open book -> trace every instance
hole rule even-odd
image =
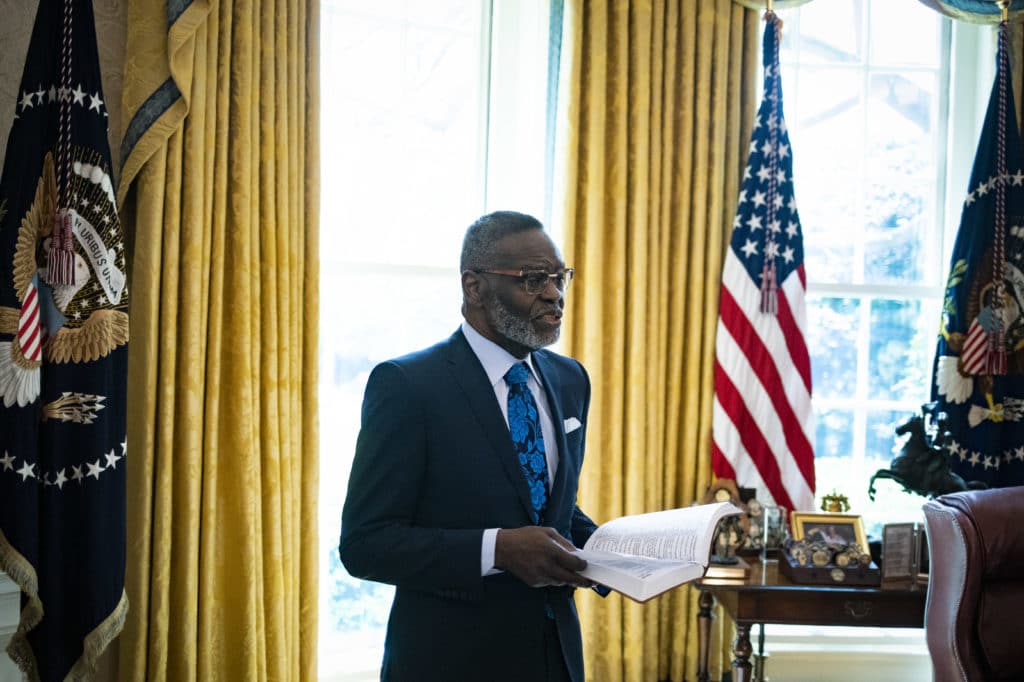
[[[577,554],[589,563],[580,574],[640,602],[644,602],[670,589],[703,576],[709,560],[716,526],[723,517],[742,513],[731,501],[616,518],[600,526]]]

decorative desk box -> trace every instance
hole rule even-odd
[[[829,585],[866,586],[879,586],[881,581],[879,567],[872,561],[869,566],[841,567],[831,563],[821,567],[812,565],[802,566],[786,552],[781,552],[779,556],[779,570],[794,583],[803,584]]]

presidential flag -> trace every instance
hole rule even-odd
[[[934,412],[947,414],[945,443],[952,470],[966,481],[977,481],[992,487],[1024,485],[1024,262],[1024,160],[1017,123],[1008,54],[1007,23],[1000,24],[996,74],[962,212],[947,281],[933,373],[932,398],[937,404]]]
[[[814,495],[814,464],[811,440],[811,368],[805,337],[806,322],[805,303],[806,280],[801,228],[794,195],[791,150],[784,117],[778,53],[780,19],[769,11],[763,39],[764,94],[752,139],[730,245],[724,263],[716,346],[712,457],[713,472],[717,477],[734,479],[739,485],[756,488],[759,497],[793,510],[811,509]]]
[[[125,402],[128,325],[124,245],[118,217],[107,134],[108,116],[101,84],[92,6],[88,0],[45,0],[39,4],[0,177],[0,539],[0,566],[21,588],[20,623],[6,651],[30,678],[51,681],[82,678],[122,627],[127,609],[124,587],[125,555],[125,469],[127,456]]]

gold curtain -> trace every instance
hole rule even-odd
[[[567,351],[586,365],[594,385],[582,484],[580,506],[601,521],[623,515],[684,506],[700,499],[709,480],[713,365],[720,276],[754,118],[760,27],[757,13],[729,0],[594,2],[577,0],[566,5],[566,38],[569,45],[568,120],[565,227],[567,261],[579,268],[579,280],[568,299]],[[604,600],[586,593],[579,597],[589,680],[693,680],[696,654],[696,593],[684,587],[642,606],[613,595]]]
[[[125,132],[121,196],[134,229],[132,348],[129,362],[128,591],[132,606],[120,645],[120,678],[126,680],[312,680],[316,678],[318,453],[316,387],[318,306],[318,0],[212,1],[208,2],[129,0],[124,92]]]

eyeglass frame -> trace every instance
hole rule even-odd
[[[550,283],[554,283],[557,290],[563,293],[567,291],[574,277],[575,269],[571,267],[567,267],[551,273],[541,269],[531,269],[523,268],[517,271],[513,270],[481,269],[473,268],[468,271],[480,274],[493,274],[510,277],[515,277],[519,279],[520,283],[527,292],[532,295],[537,295],[543,292]],[[546,279],[543,285],[535,291],[530,289],[527,280],[530,276],[545,275]],[[563,278],[563,285],[559,286],[557,278]]]

